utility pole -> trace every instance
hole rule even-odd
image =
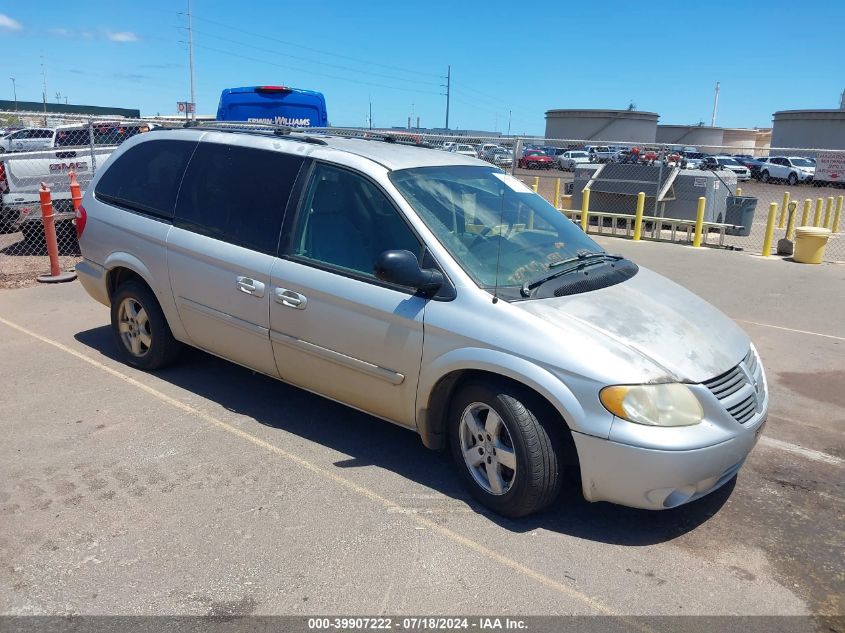
[[[369,123],[369,129],[371,130],[373,129],[372,112],[372,101],[370,97],[369,102],[369,115],[368,119]]]
[[[10,77],[12,84],[13,88],[14,110],[16,113],[17,111],[17,107],[16,86],[16,81],[15,77]]]
[[[192,28],[192,21],[191,4],[190,0],[187,0],[188,38],[189,58],[190,80],[190,102],[193,106],[191,116],[192,120],[195,120],[196,116],[195,86],[194,71],[193,45]]]
[[[716,81],[715,91],[713,109],[711,123],[711,127],[715,127],[716,121],[718,102],[719,95],[720,89],[720,82]]]
[[[40,57],[41,59],[42,86],[42,94],[44,117],[44,127],[47,127],[47,99],[46,94],[47,90],[46,83],[46,77],[44,65],[44,57],[42,52]]]
[[[447,84],[440,86],[445,87],[447,91],[444,96],[446,96],[446,106],[445,129],[448,130],[449,128],[449,112],[450,102],[451,80],[451,67],[450,64],[447,68],[447,76],[443,77],[447,80]]]
[[[507,133],[508,138],[510,135],[511,126],[511,122],[512,110],[509,110],[508,124]]]
[[[840,109],[845,110],[845,90],[842,91],[840,102]]]

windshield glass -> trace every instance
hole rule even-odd
[[[803,158],[795,158],[791,159],[793,166],[802,167],[810,167],[814,166],[814,163],[807,159]]]
[[[581,252],[603,252],[602,248],[582,232],[580,228],[517,179],[493,167],[458,166],[441,166],[396,170],[389,177],[405,199],[464,270],[483,288],[492,288],[496,283],[498,267],[498,284],[504,297],[518,298],[521,285],[547,275],[552,264],[576,256]]]
[[[586,158],[587,154],[584,152],[570,152],[569,155],[572,158]]]
[[[735,159],[731,158],[718,158],[717,160],[720,165],[727,165],[740,166],[740,165]]]

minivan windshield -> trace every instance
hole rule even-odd
[[[398,170],[390,173],[390,178],[401,194],[463,269],[483,288],[499,287],[504,298],[519,298],[521,285],[546,277],[561,262],[586,253],[604,253],[603,249],[560,212],[516,178],[496,168],[480,166],[437,166]]]

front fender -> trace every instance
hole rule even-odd
[[[444,445],[447,432],[445,415],[437,415],[438,408],[432,400],[437,384],[452,373],[469,370],[486,372],[503,376],[532,389],[541,395],[557,410],[571,430],[604,438],[608,438],[613,416],[600,405],[586,409],[568,386],[556,375],[543,367],[524,359],[496,350],[484,348],[462,348],[447,352],[432,362],[424,364],[418,384],[417,399],[417,428],[425,444],[436,448]]]

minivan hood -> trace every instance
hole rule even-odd
[[[513,304],[567,332],[567,321],[575,321],[587,332],[593,331],[596,337],[605,337],[642,355],[664,371],[668,377],[679,381],[699,383],[717,376],[736,366],[746,355],[750,346],[750,339],[733,321],[707,302],[675,283],[650,270],[640,267],[639,272],[629,280],[612,286],[576,295],[525,301]]]

